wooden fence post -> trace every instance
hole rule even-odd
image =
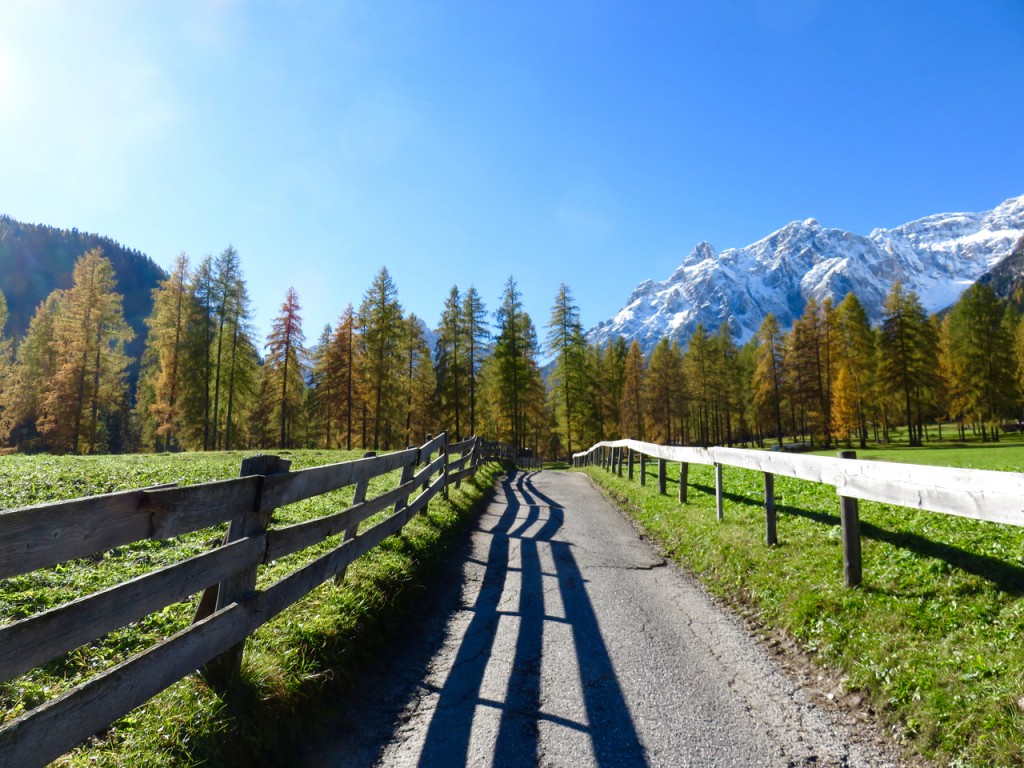
[[[683,461],[680,465],[680,479],[679,484],[678,499],[680,503],[686,503],[687,499],[688,473],[689,464]]]
[[[628,470],[628,479],[632,481],[634,478],[634,453],[632,447],[627,448]]]
[[[658,489],[660,495],[666,495],[666,469],[667,461],[662,458],[658,458]]]
[[[646,454],[640,452],[640,485],[645,487],[646,483]]]
[[[625,449],[621,447],[617,448],[618,458],[618,471],[617,473],[620,478],[623,476],[623,462],[625,458]]]
[[[862,580],[862,563],[858,499],[849,497],[840,497],[840,513],[843,543],[844,569],[845,583],[847,587],[856,587],[860,585]],[[845,450],[838,453],[839,459],[856,459],[856,452],[851,450]]]
[[[723,465],[719,463],[715,463],[715,480],[716,506],[717,518],[720,522],[724,520],[724,514]]]
[[[774,486],[774,474],[766,472],[764,474],[764,501],[766,516],[766,541],[768,546],[772,546],[777,545],[777,516],[775,503]]]
[[[255,590],[258,565],[254,565],[205,590],[197,608],[194,621],[199,621],[233,603],[242,601]],[[205,665],[201,673],[216,690],[225,691],[240,672],[244,648],[244,640]],[[258,490],[253,510],[232,520],[222,543],[227,544],[264,532],[271,519],[273,508],[262,508],[262,483]],[[242,460],[240,477],[273,475],[289,471],[291,461],[272,455],[256,455]]]

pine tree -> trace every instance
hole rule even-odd
[[[391,447],[401,407],[400,387],[403,365],[401,345],[405,330],[402,308],[397,299],[397,290],[386,267],[382,267],[363,299],[359,313],[362,369],[361,377],[365,385],[365,403],[372,426],[372,450]]]
[[[678,345],[671,345],[668,339],[663,337],[655,347],[651,355],[647,370],[644,397],[644,409],[648,431],[648,440],[664,444],[670,444],[681,440],[681,428],[673,429],[680,412],[679,401],[682,390],[682,356]]]
[[[525,450],[528,430],[527,417],[531,379],[537,369],[535,358],[537,350],[536,334],[532,321],[523,309],[522,298],[514,279],[511,275],[505,285],[502,302],[495,315],[498,331],[493,356],[495,362],[494,373],[494,403],[503,435],[518,450]]]
[[[599,350],[601,375],[594,380],[597,391],[592,395],[601,412],[600,423],[602,440],[620,438],[624,436],[619,429],[626,377],[626,363],[629,348],[623,336],[617,336],[614,341],[609,340],[603,350]]]
[[[57,349],[54,342],[56,317],[60,307],[61,291],[54,291],[37,307],[24,338],[18,347],[11,379],[4,395],[7,420],[5,438],[14,445],[32,450],[42,447],[37,425],[41,417],[45,383],[53,380],[57,367]]]
[[[1017,391],[1014,382],[1013,342],[1010,330],[1004,322],[1005,308],[988,285],[976,283],[967,289],[951,310],[942,327],[941,340],[948,384],[955,395],[955,409],[972,418],[981,428],[983,440],[988,438],[999,439],[995,425],[999,418],[1008,414],[1017,398]]]
[[[340,399],[339,394],[335,389],[336,381],[331,375],[330,364],[330,350],[333,333],[331,326],[327,324],[323,329],[317,343],[311,360],[310,383],[308,391],[308,421],[311,441],[315,447],[334,448],[334,430],[337,419],[335,410]]]
[[[478,376],[482,365],[488,354],[487,344],[490,338],[485,306],[475,288],[471,286],[463,299],[462,314],[467,346],[468,362],[470,434],[477,435],[477,390]]]
[[[57,361],[53,379],[45,385],[38,430],[55,450],[93,453],[110,446],[105,419],[121,411],[126,394],[124,378],[129,361],[122,347],[135,336],[123,318],[122,297],[117,293],[113,268],[100,249],[93,249],[78,259],[73,272],[71,288],[59,294],[57,311],[54,318],[54,343]]]
[[[469,374],[469,342],[462,299],[457,286],[453,285],[445,302],[438,331],[436,346],[436,374],[440,420],[443,427],[454,435],[461,436],[464,423],[468,426],[468,419],[462,418],[466,405]]]
[[[215,297],[216,293],[212,257],[206,256],[192,273],[189,288],[191,300],[188,304],[188,314],[185,324],[185,337],[180,353],[181,380],[180,407],[181,424],[177,438],[183,447],[189,450],[209,450],[213,448],[212,438],[213,430],[213,363],[211,351],[216,337]]]
[[[339,437],[344,434],[345,447],[349,450],[353,449],[354,421],[362,413],[361,405],[363,398],[359,372],[363,367],[360,357],[361,343],[359,337],[360,332],[353,307],[350,303],[341,315],[333,333],[327,356],[327,376],[333,383],[332,390],[338,392],[339,406],[335,411],[337,415],[337,430]]]
[[[851,292],[845,297],[836,310],[836,339],[835,369],[837,373],[836,388],[839,381],[838,377],[845,370],[847,379],[844,385],[844,396],[847,400],[843,407],[853,407],[857,415],[857,432],[861,448],[866,447],[867,439],[868,414],[873,402],[874,374],[876,367],[875,337],[865,310],[856,295]],[[848,414],[844,414],[841,421],[845,426]]]
[[[406,329],[403,339],[402,355],[405,360],[405,375],[403,379],[403,390],[405,405],[404,437],[406,445],[419,445],[426,441],[426,435],[435,433],[436,415],[436,378],[431,359],[429,347],[424,337],[423,327],[419,318],[410,312],[405,321]]]
[[[0,441],[5,441],[12,432],[16,422],[17,410],[11,395],[14,389],[15,375],[13,341],[4,335],[9,316],[8,304],[4,295],[0,290]]]
[[[295,289],[290,286],[278,316],[273,322],[266,348],[268,353],[265,365],[269,388],[274,398],[275,413],[279,427],[278,448],[294,447],[299,432],[297,422],[302,411],[307,353],[304,344],[305,339],[301,324],[300,307]]]
[[[937,335],[915,292],[905,291],[901,283],[896,281],[883,302],[883,317],[879,339],[879,379],[883,392],[901,405],[909,433],[909,440],[912,447],[922,443],[924,413],[937,382],[938,352]]]
[[[836,435],[844,438],[848,446],[851,444],[851,435],[855,433],[860,434],[861,416],[854,377],[849,366],[843,364],[840,368],[834,387],[834,391],[831,418],[831,428]]]
[[[820,436],[827,447],[831,441],[830,393],[832,376],[831,357],[834,316],[830,300],[820,306],[812,297],[806,303],[803,315],[795,321],[787,346],[786,370],[790,383],[789,391],[794,404],[801,417],[801,431],[809,431],[812,445],[816,436]]]
[[[562,282],[552,307],[545,348],[555,359],[553,397],[559,406],[555,410],[556,415],[560,412],[564,418],[564,432],[567,454],[573,454],[573,437],[579,426],[579,414],[585,386],[585,342],[578,308],[573,302],[570,289]]]
[[[699,324],[691,337],[684,358],[684,374],[689,382],[693,401],[693,417],[695,421],[694,428],[699,444],[704,446],[719,442],[717,431],[718,423],[713,405],[715,400],[713,368],[714,364],[714,344],[707,334],[702,324]]]
[[[753,382],[753,400],[762,421],[771,424],[774,429],[779,448],[783,445],[783,423],[782,419],[784,387],[784,360],[785,354],[784,337],[774,313],[769,313],[761,323],[758,334],[758,343],[755,360],[755,370]]]
[[[642,441],[646,439],[644,416],[644,399],[645,369],[643,355],[638,341],[634,340],[629,347],[625,362],[623,392],[619,415],[619,432],[628,438]]]
[[[181,252],[170,275],[153,292],[153,309],[146,321],[149,330],[146,341],[146,367],[141,377],[140,388],[152,387],[150,402],[143,418],[151,423],[155,450],[177,450],[179,446],[178,436],[181,429],[180,398],[185,371],[183,363],[183,352],[189,318],[194,316],[194,296],[191,291],[188,257]]]

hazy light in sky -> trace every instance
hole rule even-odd
[[[862,233],[944,210],[985,210],[1024,190],[1024,150],[1018,137],[1024,105],[1024,6],[1017,1],[832,3],[815,0],[624,3],[579,0],[566,3],[200,1],[16,0],[5,4],[0,38],[0,211],[22,220],[105,234],[169,267],[181,250],[196,260],[234,244],[240,254],[262,333],[293,284],[302,302],[307,336],[311,339],[350,302],[357,305],[381,264],[390,267],[404,307],[435,325],[450,285],[475,285],[493,310],[507,275],[514,273],[536,325],[543,329],[559,283],[571,286],[587,326],[613,315],[640,280],[666,277],[701,239],[721,249],[744,245],[798,218]]]

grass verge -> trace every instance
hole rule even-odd
[[[783,630],[818,662],[838,673],[846,690],[868,697],[883,722],[895,729],[908,750],[952,766],[1024,766],[1024,529],[871,503],[860,502],[865,583],[858,590],[843,587],[838,501],[833,487],[776,477],[779,545],[766,547],[761,473],[726,467],[724,522],[716,521],[713,468],[690,466],[688,504],[678,504],[678,465],[670,466],[667,496],[660,496],[650,475],[646,487],[593,466],[585,470],[653,536],[670,556],[698,576],[712,592],[753,617],[766,630]],[[914,457],[901,453],[901,460],[943,464],[941,451],[919,450]],[[990,468],[1003,461],[994,450],[968,463]]]
[[[445,500],[439,496],[397,536],[391,538],[349,567],[343,587],[325,583],[247,640],[242,676],[229,696],[219,697],[198,675],[181,680],[86,744],[54,762],[59,766],[203,766],[207,768],[287,764],[291,748],[302,739],[334,690],[348,682],[391,634],[414,601],[424,593],[502,470],[489,463]],[[164,457],[5,457],[0,460],[0,504],[9,507],[171,481],[191,483],[237,475],[241,453]],[[221,531],[212,529],[172,542],[145,542],[105,554],[102,562],[78,561],[0,582],[0,622],[20,618],[160,565],[194,554],[218,540]],[[194,597],[0,686],[0,721],[9,719],[188,624],[198,598]],[[333,511],[350,502],[351,489],[289,506],[275,513],[275,523],[291,523]],[[274,580],[341,542],[329,541],[317,549],[291,556],[262,570],[261,583]],[[299,468],[346,460],[359,454],[316,451],[283,452]],[[397,484],[397,475],[371,482],[370,496]]]

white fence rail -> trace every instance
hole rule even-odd
[[[857,460],[852,452],[842,452],[837,458],[766,451],[716,447],[706,448],[665,446],[632,440],[604,441],[573,457],[575,466],[602,465],[621,476],[626,465],[629,477],[633,477],[635,462],[640,464],[641,483],[646,481],[647,466],[646,457],[657,459],[659,490],[665,493],[665,465],[669,460],[681,464],[679,499],[686,501],[687,468],[690,463],[715,466],[718,515],[722,517],[722,466],[729,466],[761,471],[765,476],[765,501],[769,545],[775,543],[774,475],[780,475],[834,486],[843,504],[844,546],[848,585],[860,584],[859,523],[856,518],[856,500],[861,499],[999,523],[1024,527],[1024,473]]]

